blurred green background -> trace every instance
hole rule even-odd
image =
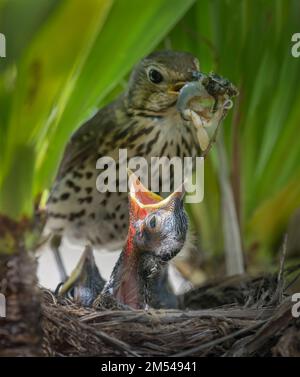
[[[240,89],[240,95],[223,125],[223,137],[227,159],[229,181],[231,185],[246,261],[250,269],[264,269],[277,263],[277,254],[285,232],[289,227],[290,236],[288,242],[291,255],[299,256],[300,206],[300,60],[291,56],[291,36],[300,30],[300,0],[172,0],[0,0],[0,32],[6,36],[7,58],[0,58],[0,213],[19,219],[24,215],[32,215],[34,199],[50,186],[66,143],[71,133],[99,107],[113,99],[124,88],[129,71],[139,59],[155,49],[169,49],[190,51],[200,59],[201,70],[207,72],[214,71],[230,79]],[[189,208],[193,226],[206,259],[218,264],[224,253],[224,238],[222,230],[226,221],[221,209],[220,159],[214,147],[205,164],[205,202]]]

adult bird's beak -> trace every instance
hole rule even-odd
[[[168,93],[171,94],[178,96],[180,91],[184,85],[185,86],[188,82],[192,81],[196,81],[200,80],[203,76],[203,75],[201,72],[197,71],[193,71],[192,74],[191,80],[189,81],[180,81],[170,86]]]
[[[183,81],[180,81],[176,83],[172,85],[171,85],[168,91],[169,94],[172,94],[178,96],[179,93],[181,89],[187,82]]]

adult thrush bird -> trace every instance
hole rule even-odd
[[[80,239],[97,247],[113,250],[121,248],[126,236],[128,224],[127,201],[127,193],[119,192],[100,193],[96,187],[96,180],[99,173],[96,168],[96,162],[99,157],[109,156],[117,160],[119,148],[127,148],[128,157],[141,156],[150,161],[151,156],[183,157],[188,156],[196,156],[198,147],[194,126],[183,120],[176,108],[176,103],[180,89],[187,83],[198,79],[199,62],[192,54],[182,52],[164,51],[153,53],[139,62],[132,72],[127,89],[114,101],[100,110],[74,133],[65,150],[47,205],[48,218],[45,231],[53,235],[51,244],[54,250],[58,249],[62,236],[78,241]]]
[[[129,207],[130,211],[128,232],[126,243],[114,268],[109,281],[105,287],[102,296],[108,295],[114,298],[119,303],[137,309],[144,309],[150,307],[160,308],[170,304],[170,295],[166,290],[166,284],[159,284],[164,278],[167,262],[177,255],[185,243],[188,225],[187,215],[184,210],[183,203],[184,191],[182,187],[164,199],[147,190],[133,174],[131,180],[131,188],[129,196]],[[158,287],[163,291],[157,292]]]

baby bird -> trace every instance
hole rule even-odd
[[[156,290],[164,274],[167,263],[179,253],[185,243],[188,226],[188,221],[183,204],[184,191],[182,186],[165,199],[153,193],[145,188],[133,173],[130,177],[131,183],[129,197],[129,226],[126,244],[114,268],[110,278],[104,289],[102,296],[110,296],[122,305],[135,309],[147,309],[151,307],[162,307],[167,294],[167,288],[164,283],[161,293]]]
[[[97,268],[91,247],[87,246],[78,264],[73,271],[70,277],[59,289],[59,295],[71,298],[80,305],[87,306],[92,306],[104,308],[111,307],[122,309],[126,308],[141,309],[146,309],[150,307],[161,308],[173,308],[177,306],[177,300],[168,284],[168,277],[167,262],[177,255],[185,243],[188,225],[187,217],[183,205],[183,186],[165,199],[146,189],[132,172],[130,178],[131,187],[129,195],[129,226],[126,244],[122,251],[109,280],[106,285]]]

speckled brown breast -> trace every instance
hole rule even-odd
[[[48,217],[45,231],[62,235],[76,241],[82,240],[84,244],[87,240],[97,247],[114,250],[122,246],[126,236],[128,224],[128,214],[127,193],[119,192],[114,192],[99,193],[96,188],[96,179],[100,172],[96,168],[96,162],[99,157],[110,156],[117,160],[120,148],[127,148],[128,158],[135,156],[142,156],[149,162],[151,157],[165,156],[170,158],[177,155],[182,158],[186,156],[196,156],[198,149],[193,127],[183,122],[176,110],[172,108],[164,117],[153,117],[116,111],[114,120],[118,125],[113,124],[112,120],[105,122],[106,110],[97,114],[97,121],[102,120],[104,125],[98,128],[97,148],[86,152],[82,158],[78,158],[64,171],[60,171],[54,185],[47,205]]]

